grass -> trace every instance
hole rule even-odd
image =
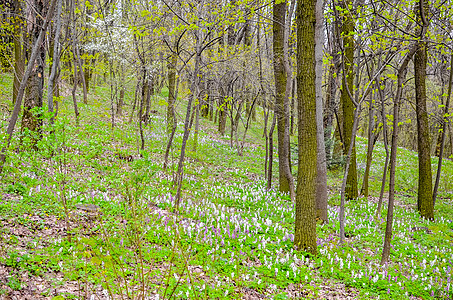
[[[141,295],[181,299],[236,299],[249,295],[281,299],[301,298],[308,299],[333,297],[333,293],[364,299],[408,299],[415,297],[426,299],[447,299],[452,297],[453,224],[452,185],[453,168],[450,161],[445,161],[439,199],[436,205],[436,222],[421,220],[416,211],[417,161],[415,152],[399,148],[397,175],[397,202],[390,264],[384,266],[379,265],[386,220],[373,218],[377,204],[373,197],[349,202],[346,208],[346,245],[338,245],[338,191],[342,170],[329,172],[329,224],[317,225],[319,256],[307,258],[306,253],[293,251],[294,208],[288,196],[273,189],[266,191],[263,173],[264,148],[261,122],[252,122],[243,156],[238,156],[236,149],[230,147],[229,139],[218,135],[212,122],[202,118],[197,151],[189,144],[183,186],[183,198],[179,213],[173,213],[174,199],[173,179],[182,138],[182,126],[178,127],[168,172],[162,171],[163,156],[167,139],[164,115],[166,107],[157,96],[151,106],[158,111],[145,129],[145,151],[139,152],[139,136],[136,121],[128,125],[128,116],[117,118],[115,128],[110,127],[109,90],[105,87],[96,87],[96,94],[90,94],[88,105],[80,104],[81,128],[75,127],[71,98],[63,98],[53,136],[46,127],[36,152],[25,144],[20,151],[14,151],[19,145],[17,129],[2,177],[0,270],[7,280],[1,282],[0,291],[5,294],[26,290],[39,279],[43,282],[37,293],[42,297],[62,296],[66,299],[80,299],[94,295],[104,299],[127,297],[136,299]],[[381,143],[377,143],[371,171],[370,190],[374,197],[379,191],[385,152]],[[3,73],[0,78],[1,104],[8,105],[11,76]],[[366,140],[357,138],[359,167],[365,160]],[[9,114],[4,110],[1,124],[4,129]],[[92,211],[81,210],[82,205],[94,205]],[[134,95],[126,93],[126,103],[131,103]],[[121,159],[119,154],[133,156],[131,161]],[[184,115],[181,103],[179,115]]]

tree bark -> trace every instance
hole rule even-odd
[[[273,135],[277,120],[276,114],[274,114],[272,123],[270,128],[269,135],[268,157],[269,165],[268,164],[267,179],[267,189],[271,189],[272,185],[273,165],[273,151],[274,153],[273,146]]]
[[[284,51],[285,43],[285,28],[286,6],[286,1],[278,3],[274,2],[273,17],[273,60],[275,84],[275,104],[274,108],[277,119],[279,171],[279,190],[283,192],[289,192],[294,193],[293,182],[289,164],[290,160],[289,145],[289,125],[286,110],[289,110],[287,98],[287,73],[285,70],[285,55]]]
[[[426,99],[427,101],[426,90],[426,76],[427,54],[427,44],[424,40],[424,33],[427,29],[422,29],[422,40],[418,41],[416,45],[417,49],[414,56],[415,89],[416,95],[417,134],[418,153],[419,169],[417,207],[419,212],[422,217],[430,220],[434,219],[433,202],[432,176],[430,152],[431,152],[429,132],[429,126]],[[427,28],[429,25],[424,13],[428,11],[428,3],[423,0],[421,0],[417,6],[418,14],[422,24],[422,28]]]
[[[315,78],[316,74],[315,67],[315,35],[316,13],[316,0],[298,0],[296,19],[297,25],[297,82],[298,104],[298,146],[299,154],[298,161],[298,176],[296,198],[296,212],[294,244],[297,249],[306,251],[314,255],[317,253],[316,234],[316,202],[317,154],[316,105],[316,101]]]
[[[41,137],[41,128],[43,122],[41,112],[38,110],[43,107],[44,72],[46,62],[45,43],[40,43],[34,67],[28,80],[24,101],[24,109],[22,118],[21,131],[28,129],[32,134],[33,147],[36,143]],[[38,41],[42,26],[44,21],[41,17],[47,13],[49,1],[43,0],[35,0],[30,8],[33,20],[30,20],[31,24],[32,25],[27,27],[30,29],[28,33],[30,41],[29,45],[35,45]]]
[[[368,136],[367,151],[365,171],[363,178],[362,184],[361,193],[364,197],[368,197],[369,193],[369,176],[372,160],[372,156],[375,143],[375,135],[374,131],[375,127],[375,106],[373,102],[373,93],[370,93],[368,102],[369,104],[368,116],[369,120],[368,127]]]
[[[62,0],[58,0],[57,8],[56,21],[56,26],[54,39],[53,44],[54,42],[53,58],[50,76],[49,76],[47,93],[48,99],[48,111],[51,115],[50,121],[52,125],[54,122],[54,113],[53,115],[54,107],[53,108],[54,101],[53,97],[54,93],[54,85],[60,60],[60,53],[61,47],[59,42],[59,38],[61,29],[61,18],[62,4]]]
[[[393,116],[393,127],[392,142],[390,160],[389,196],[386,227],[383,251],[381,259],[381,264],[387,263],[389,259],[392,234],[394,202],[395,190],[396,160],[398,144],[397,145],[399,114],[399,107],[403,91],[403,84],[404,84],[407,72],[407,66],[410,60],[415,53],[416,47],[412,46],[409,52],[404,59],[398,71],[397,89],[395,98]]]
[[[41,27],[41,30],[31,52],[27,66],[19,88],[19,89],[14,107],[7,129],[6,136],[7,134],[7,142],[5,147],[3,147],[0,156],[0,173],[2,172],[4,164],[6,160],[6,151],[10,144],[21,106],[27,81],[32,73],[32,70],[35,64],[35,61],[38,54],[44,38],[47,28],[52,18],[56,0],[51,0],[49,7],[44,23]]]
[[[22,49],[22,44],[24,33],[21,29],[22,22],[19,17],[22,13],[20,12],[22,11],[20,3],[18,0],[14,0],[12,3],[14,7],[13,8],[13,13],[15,14],[14,19],[14,39],[13,37],[14,43],[14,61],[15,59],[14,68],[13,96],[12,100],[14,105],[16,100],[20,85],[20,80],[22,79],[24,71],[24,57]]]
[[[78,63],[80,77],[82,85],[83,97],[83,102],[84,104],[88,104],[87,93],[88,93],[87,86],[85,79],[85,73],[83,69],[83,64],[80,55],[79,47],[77,37],[76,39],[74,34],[73,39],[74,37],[77,41],[76,45],[74,46],[76,47],[74,50],[76,55],[76,59],[77,65]]]
[[[175,111],[174,112],[175,108],[173,104],[172,109],[173,110],[172,115],[174,116],[172,128],[171,133],[170,133],[166,148],[166,150],[164,158],[164,163],[163,167],[165,171],[167,170],[168,160],[169,154],[172,144],[177,127],[177,121]],[[173,95],[174,95],[174,99],[177,99],[179,82],[179,79],[176,79],[176,87],[175,87]]]
[[[194,100],[195,94],[194,94],[198,87],[198,77],[201,59],[202,50],[201,47],[202,39],[198,35],[195,50],[195,61],[192,75],[191,86],[190,90],[191,90],[188,100],[186,116],[184,126],[184,132],[182,141],[181,150],[175,182],[175,184],[177,187],[177,191],[175,199],[175,209],[179,208],[181,197],[182,181],[183,177],[185,153],[186,149],[187,141],[189,137],[190,129],[189,122],[190,124],[190,119],[192,104]]]
[[[316,65],[315,68],[316,76],[315,74],[316,110],[317,142],[317,169],[316,192],[316,207],[317,217],[325,223],[328,223],[327,201],[328,203],[327,194],[327,175],[326,152],[324,136],[323,115],[322,81],[323,61],[323,45],[324,41],[323,37],[324,35],[323,26],[324,22],[323,13],[323,0],[316,0],[316,16],[315,39],[315,61]]]
[[[168,96],[167,117],[167,133],[171,133],[175,123],[176,123],[176,118],[174,110],[175,100],[176,102],[175,94],[176,72],[177,58],[176,47],[174,47],[173,51],[170,58],[168,62],[168,88],[169,92]],[[177,46],[177,42],[175,42],[175,46]]]
[[[376,215],[378,218],[380,217],[383,199],[384,192],[385,188],[389,162],[390,154],[388,147],[387,121],[385,105],[385,98],[382,90],[379,85],[378,83],[377,85],[378,91],[381,102],[381,117],[383,125],[383,130],[382,128],[383,133],[384,145],[386,153],[385,161],[381,183],[381,188],[379,197],[377,210]]]
[[[442,164],[444,149],[448,120],[447,117],[449,110],[450,101],[452,88],[453,74],[453,53],[450,58],[450,73],[449,77],[447,97],[442,118],[441,131],[441,140],[439,150],[439,157],[437,170],[435,183],[433,191],[433,209],[434,209],[436,201],[440,179]]]
[[[354,112],[355,108],[351,97],[354,93],[353,85],[354,73],[353,69],[354,65],[354,23],[351,12],[350,12],[343,16],[342,32],[343,38],[343,47],[344,51],[343,58],[343,74],[342,83],[341,98],[343,117],[343,135],[344,145],[343,150],[345,155],[347,155],[350,144],[353,144],[351,156],[350,168],[347,176],[346,191],[346,199],[354,199],[358,197],[357,178],[356,153],[355,144],[355,136],[352,136],[352,130],[354,119]],[[351,1],[346,1],[345,7],[350,7]]]
[[[144,150],[144,146],[145,140],[144,141],[143,122],[143,112],[144,104],[146,96],[146,91],[145,86],[147,81],[146,76],[147,78],[147,73],[146,69],[143,64],[142,67],[142,85],[140,103],[138,120],[139,122],[139,128],[141,141],[141,145],[140,149],[143,151]]]

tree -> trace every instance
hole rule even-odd
[[[49,76],[47,93],[48,99],[48,109],[49,113],[53,114],[54,110],[54,101],[53,97],[54,93],[54,86],[55,80],[57,76],[57,71],[59,64],[61,47],[59,42],[59,38],[61,29],[61,20],[62,0],[58,0],[57,8],[56,21],[56,26],[54,38],[53,58],[50,76]],[[51,123],[55,122],[54,121],[54,117],[55,116],[51,115]]]
[[[416,7],[418,20],[421,21],[420,38],[416,45],[417,48],[414,57],[415,88],[416,96],[417,134],[419,169],[417,207],[422,217],[429,219],[434,219],[433,203],[432,198],[432,172],[431,167],[429,127],[427,107],[426,84],[427,47],[426,37],[425,36],[428,25],[428,19],[425,14],[429,11],[428,1],[420,0]]]
[[[404,84],[407,73],[407,66],[414,53],[417,48],[412,45],[409,51],[404,58],[398,70],[397,79],[397,89],[394,102],[393,117],[393,130],[391,146],[389,184],[389,195],[386,226],[384,244],[381,260],[381,264],[387,263],[389,258],[393,224],[393,212],[394,208],[395,186],[396,162],[398,143],[398,127],[400,103],[402,97]]]
[[[316,196],[316,205],[317,217],[324,222],[328,222],[327,201],[327,169],[326,150],[324,136],[323,116],[322,79],[323,47],[323,0],[316,0],[316,18],[315,45],[316,75],[316,111],[317,133],[317,173]]]
[[[34,143],[39,139],[42,122],[40,109],[42,108],[43,104],[44,72],[46,60],[45,43],[39,43],[39,37],[44,21],[41,17],[47,13],[49,2],[45,0],[35,0],[30,5],[29,10],[33,12],[29,21],[28,31],[29,41],[28,45],[38,45],[38,53],[31,73],[27,83],[26,91],[24,101],[24,107],[21,126],[21,130],[23,131],[27,129],[32,133],[34,133],[32,139]],[[29,48],[26,51],[26,56],[30,55],[33,49]]]
[[[315,48],[316,0],[298,0],[296,16],[297,28],[297,84],[298,106],[298,162],[299,162],[297,187],[296,194],[296,210],[295,233],[294,244],[297,249],[304,250],[314,255],[317,253],[316,235],[315,206],[316,190],[317,168],[317,144],[316,111],[315,72]]]
[[[355,108],[352,97],[354,91],[353,87],[354,71],[354,24],[351,1],[346,1],[345,6],[346,6],[342,16],[343,20],[342,25],[343,47],[343,71],[341,95],[341,100],[343,116],[342,133],[344,142],[343,149],[345,156],[347,153],[351,142],[353,145],[351,156],[350,169],[347,175],[346,192],[346,199],[354,199],[358,197],[357,180],[356,152],[355,145],[355,136],[352,136],[352,130],[354,119],[354,112]]]
[[[452,88],[453,72],[453,52],[450,57],[450,70],[448,82],[448,87],[447,98],[443,113],[441,127],[441,139],[439,147],[439,157],[437,170],[435,183],[433,193],[433,210],[435,205],[437,196],[440,179],[442,164],[444,149],[446,135],[447,125],[447,117],[449,109]]]
[[[7,148],[10,144],[11,140],[15,127],[21,107],[23,97],[27,82],[31,74],[42,42],[43,42],[46,31],[49,24],[52,19],[54,9],[56,1],[52,0],[50,5],[45,19],[35,43],[33,46],[23,77],[20,84],[19,89],[13,111],[6,131],[7,139],[6,146],[2,148],[0,155],[0,174],[3,169],[3,166],[6,160],[6,154]]]
[[[13,6],[12,11],[14,15],[12,16],[13,20],[14,36],[13,35],[14,43],[14,57],[15,61],[14,66],[14,72],[13,95],[13,104],[15,103],[20,85],[20,81],[23,75],[24,69],[24,54],[22,50],[22,41],[23,33],[21,29],[23,26],[23,22],[21,21],[22,9],[21,4],[19,0],[15,0],[11,2]]]
[[[286,1],[282,1],[278,3],[274,1],[273,14],[273,60],[275,84],[275,99],[276,99],[274,107],[277,118],[279,173],[279,189],[283,192],[290,192],[293,197],[294,184],[290,170],[289,133],[289,120],[286,113],[289,103],[287,96],[287,78],[285,68],[285,53],[287,59],[287,52],[284,51],[285,45],[285,33]],[[288,92],[291,90],[289,87]]]

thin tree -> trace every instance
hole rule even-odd
[[[175,184],[177,189],[175,200],[175,209],[178,209],[180,204],[182,184],[184,168],[185,153],[186,149],[187,141],[189,137],[190,129],[190,120],[192,105],[196,96],[194,92],[198,90],[198,85],[200,69],[201,57],[203,49],[202,48],[203,39],[201,35],[201,30],[195,34],[196,43],[195,48],[195,61],[192,73],[191,87],[190,88],[191,92],[188,99],[186,115],[184,125],[184,132],[182,142],[180,155],[177,172],[175,180]]]
[[[383,251],[381,259],[381,264],[387,263],[389,258],[393,224],[393,218],[394,202],[395,192],[396,160],[398,144],[397,142],[398,136],[399,109],[403,91],[403,87],[406,77],[408,64],[415,52],[416,48],[414,43],[404,58],[398,70],[397,79],[397,89],[394,102],[393,117],[393,129],[391,146],[390,163],[389,186],[389,195],[386,227]]]
[[[381,181],[381,186],[376,214],[377,219],[380,217],[383,199],[386,183],[390,153],[388,145],[387,121],[385,105],[385,100],[384,93],[379,84],[384,84],[385,89],[385,82],[382,83],[376,83],[379,96],[381,103],[381,117],[383,126],[382,130],[383,134],[383,140],[386,154],[384,166],[383,173]]]
[[[447,117],[449,109],[451,94],[452,89],[453,73],[453,52],[450,57],[450,70],[448,86],[447,99],[445,104],[442,118],[441,129],[441,141],[439,151],[438,167],[437,168],[436,178],[433,191],[433,209],[434,209],[436,201],[438,190],[440,179],[442,164],[444,149],[446,135],[447,125]]]
[[[326,150],[324,137],[323,114],[322,82],[322,74],[324,33],[323,28],[324,21],[323,18],[323,0],[316,0],[316,16],[315,39],[315,59],[316,65],[315,69],[316,75],[315,79],[316,93],[316,111],[317,133],[317,171],[316,194],[316,207],[317,217],[324,222],[328,223],[327,202],[327,169]]]
[[[53,57],[51,71],[48,82],[48,88],[47,92],[48,100],[48,111],[51,115],[50,121],[52,125],[54,122],[54,117],[53,113],[54,109],[53,103],[54,105],[54,86],[60,59],[60,55],[61,47],[59,41],[60,34],[61,30],[61,18],[62,4],[62,0],[56,0],[58,1],[57,5],[56,24],[55,34],[53,44],[54,42]]]
[[[343,55],[343,71],[341,95],[341,99],[343,118],[342,131],[344,144],[343,151],[346,156],[352,143],[352,152],[350,155],[350,163],[349,172],[347,173],[346,192],[346,199],[354,199],[358,197],[357,178],[356,153],[355,142],[355,136],[352,135],[354,119],[354,109],[356,109],[353,103],[353,97],[354,91],[353,87],[354,71],[354,26],[353,13],[349,9],[352,5],[351,0],[347,0],[344,5],[345,10],[342,17]]]

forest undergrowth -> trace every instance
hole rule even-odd
[[[374,151],[370,185],[371,196],[346,203],[346,243],[340,246],[338,221],[342,167],[329,171],[329,224],[317,224],[319,254],[315,257],[293,250],[294,224],[294,205],[288,196],[273,189],[267,191],[264,179],[264,141],[259,122],[252,124],[241,157],[230,145],[229,137],[219,137],[210,121],[203,119],[195,152],[193,138],[189,142],[189,152],[185,165],[182,200],[179,210],[175,211],[173,182],[183,130],[181,123],[176,132],[169,170],[163,171],[163,157],[167,140],[164,100],[156,95],[152,108],[156,110],[145,129],[145,151],[139,151],[139,135],[137,121],[129,122],[130,104],[125,115],[116,117],[113,130],[110,123],[109,88],[98,87],[90,94],[88,106],[80,102],[80,127],[75,126],[71,98],[62,98],[55,126],[45,125],[36,147],[32,147],[33,137],[18,129],[8,153],[7,162],[1,175],[0,228],[0,298],[9,299],[343,299],[453,299],[451,278],[453,273],[453,163],[446,159],[441,179],[440,196],[436,203],[434,223],[421,219],[416,211],[417,157],[415,152],[399,148],[396,182],[397,193],[390,264],[381,266],[380,261],[385,229],[386,203],[380,218],[375,216],[385,154],[384,146],[378,142]],[[0,89],[2,142],[11,108],[11,74],[1,74]],[[357,138],[359,167],[366,159],[366,139]],[[131,104],[134,96],[126,94],[126,103]],[[438,159],[432,158],[433,169]],[[276,177],[278,164],[274,163]]]

